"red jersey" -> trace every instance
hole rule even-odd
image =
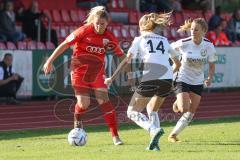
[[[105,72],[104,67],[104,63],[106,52],[110,47],[117,56],[123,56],[124,54],[119,45],[117,40],[112,33],[107,30],[102,34],[98,34],[94,32],[94,27],[91,23],[91,25],[84,25],[79,28],[69,35],[66,39],[68,45],[74,45],[73,54],[72,58],[77,59],[80,63],[76,65],[72,65],[72,70],[71,74],[72,84],[76,91],[81,92],[84,90],[80,87],[101,88],[108,88],[104,83],[104,76],[103,76]]]
[[[124,55],[124,54],[119,45],[118,41],[112,33],[107,30],[103,34],[99,34],[95,33],[94,28],[95,27],[91,24],[92,25],[84,25],[79,28],[69,35],[66,39],[68,43],[68,45],[74,45],[73,56],[78,56],[85,55],[85,54],[97,56],[99,58],[100,58],[103,62],[105,57],[107,49],[109,46],[109,44],[114,45],[114,49],[113,49],[115,54],[120,57],[120,56]]]

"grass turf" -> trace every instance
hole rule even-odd
[[[173,160],[190,160],[194,159],[203,160],[234,160],[238,160],[240,156],[240,117],[234,117],[215,120],[194,121],[189,127],[185,129],[179,137],[182,142],[181,143],[173,144],[167,142],[167,137],[175,123],[166,122],[162,123],[165,133],[160,141],[161,152],[151,151],[145,151],[146,148],[150,139],[147,132],[133,124],[129,125],[121,125],[120,130],[121,137],[126,144],[122,146],[113,146],[110,135],[105,126],[89,127],[84,128],[88,134],[88,141],[86,146],[82,147],[73,147],[68,145],[67,140],[67,135],[70,129],[45,129],[20,131],[0,132],[0,160],[24,160],[28,159],[35,160],[87,160],[144,160],[152,159]]]

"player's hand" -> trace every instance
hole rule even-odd
[[[213,80],[210,79],[206,79],[204,82],[205,86],[207,86],[207,87],[211,85],[211,81]]]
[[[45,75],[49,74],[53,69],[52,63],[47,61],[46,61],[43,67],[43,68]]]
[[[109,86],[112,82],[113,81],[111,77],[110,78],[106,78],[104,82],[104,84],[108,85]]]

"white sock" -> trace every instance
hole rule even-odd
[[[140,112],[132,111],[133,110],[128,110],[127,113],[128,118],[135,122],[137,125],[150,132],[150,130],[152,130],[156,129],[156,127],[150,123],[149,119],[146,117],[148,116],[146,116]]]
[[[156,128],[160,128],[160,120],[158,114],[158,112],[151,111],[147,105],[147,108],[146,109],[148,114],[149,120],[151,124],[155,125]]]
[[[187,112],[182,115],[182,116],[178,121],[176,125],[172,131],[170,135],[177,135],[185,129],[183,128],[186,128],[192,120],[194,115],[194,113],[188,112]]]

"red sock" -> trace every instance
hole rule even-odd
[[[109,127],[110,132],[111,132],[113,137],[118,136],[117,121],[115,109],[113,105],[112,105],[110,101],[109,101],[107,102],[106,102],[100,105],[100,108],[104,115],[103,116],[105,120]]]
[[[84,112],[88,109],[82,109],[77,103],[75,106],[75,114],[84,114]]]
[[[74,120],[74,128],[81,128],[81,114],[82,116],[87,109],[83,109],[78,106],[78,104],[75,105]]]

